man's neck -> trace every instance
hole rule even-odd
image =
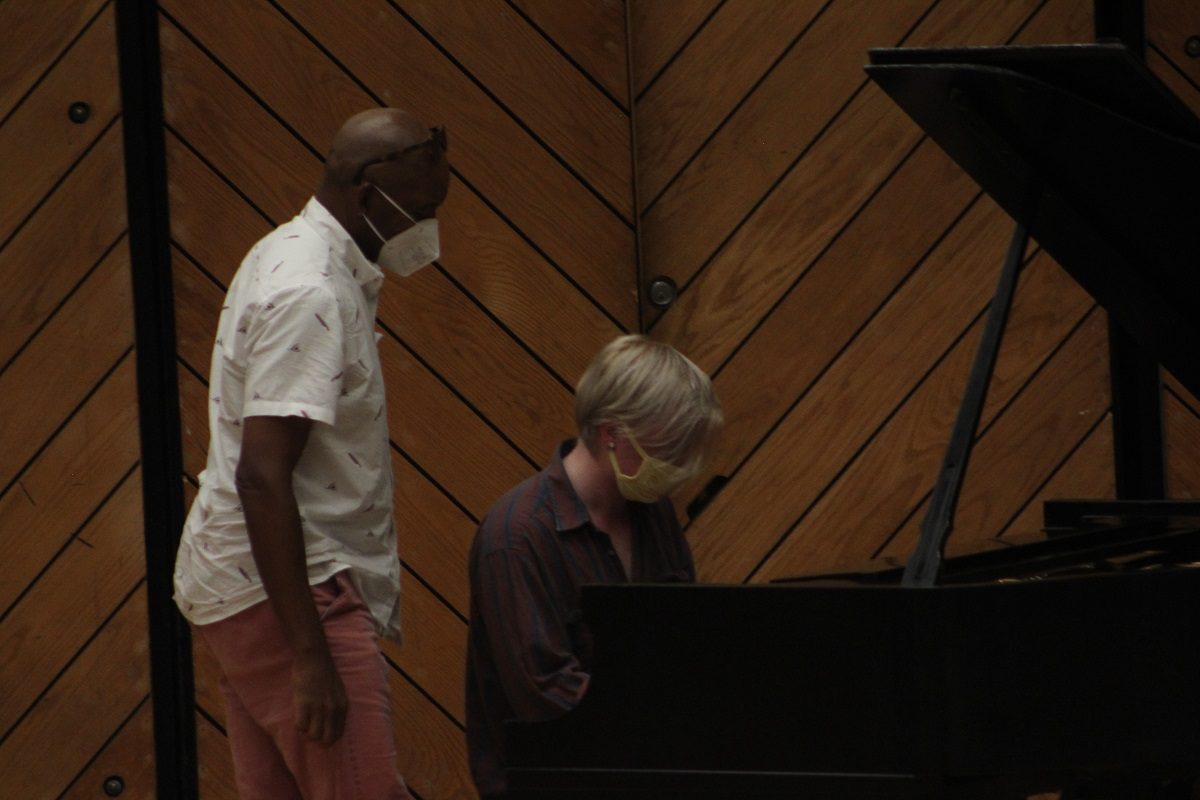
[[[568,478],[594,523],[605,523],[627,519],[628,513],[627,502],[617,488],[611,465],[603,455],[593,455],[581,438],[563,459],[564,468]]]

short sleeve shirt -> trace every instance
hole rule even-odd
[[[347,232],[314,197],[301,214],[270,233],[251,249],[236,273],[221,310],[211,364],[209,394],[210,446],[198,493],[187,518],[176,561],[175,599],[185,617],[198,626],[222,620],[267,598],[255,566],[235,482],[243,421],[250,416],[302,416],[316,421],[293,475],[293,487],[300,511],[310,584],[316,584],[347,568],[382,633],[399,638],[399,571],[392,501],[392,476],[384,392],[374,322],[383,273],[363,256]]]

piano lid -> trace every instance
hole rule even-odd
[[[1025,224],[1034,238],[1148,351],[1196,395],[1200,388],[1200,120],[1121,45],[1100,44],[1010,48],[896,49],[871,50],[867,74],[1013,218]]]

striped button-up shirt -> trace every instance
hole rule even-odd
[[[471,615],[467,662],[467,736],[472,773],[481,794],[504,791],[503,724],[505,720],[541,721],[557,717],[577,704],[587,689],[591,661],[590,640],[580,615],[580,587],[585,584],[695,581],[693,560],[668,499],[654,504],[630,503],[633,524],[632,575],[628,577],[608,535],[594,527],[564,468],[563,458],[575,444],[571,440],[560,446],[547,467],[506,494],[492,508],[478,529],[470,554]]]

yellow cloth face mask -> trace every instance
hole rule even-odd
[[[610,460],[620,493],[625,499],[636,502],[649,503],[654,502],[670,494],[691,476],[690,471],[647,454],[631,434],[625,433],[628,440],[642,459],[642,463],[635,474],[627,475],[622,473],[617,461],[614,448],[609,449]]]

